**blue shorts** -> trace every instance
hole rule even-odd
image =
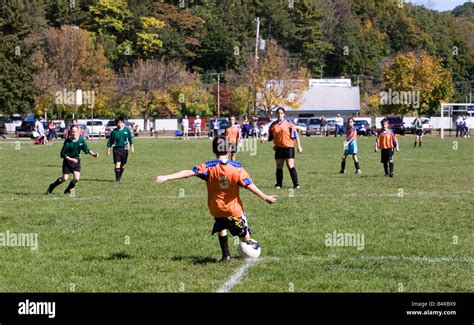
[[[348,145],[344,152],[344,155],[357,155],[358,151],[358,149],[357,142],[354,140]]]

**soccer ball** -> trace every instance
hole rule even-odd
[[[260,244],[256,241],[252,239],[248,242],[240,242],[238,248],[238,252],[241,258],[248,258],[255,259],[259,257],[261,252],[261,248]]]

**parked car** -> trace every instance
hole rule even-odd
[[[88,139],[90,138],[89,131],[86,125],[84,124],[78,124],[79,130],[80,130],[80,134],[83,138]]]
[[[106,127],[103,121],[98,119],[93,119],[95,120],[90,120],[86,121],[86,125],[88,130],[91,137],[98,136],[100,137],[104,135],[105,137],[105,129]]]
[[[15,130],[16,137],[32,137],[32,135],[35,125],[35,121],[23,121],[21,125],[16,127]]]
[[[397,116],[389,116],[388,118],[387,116],[389,127],[389,128],[393,130],[395,134],[405,135],[405,131],[404,124],[402,118],[401,118]]]
[[[109,120],[105,128],[105,137],[108,138],[109,138],[112,131],[117,127],[116,122],[115,120]],[[126,127],[128,127],[129,128],[131,132],[131,136],[134,137],[135,133],[133,128],[128,120],[125,120],[124,122]]]
[[[327,122],[328,129],[328,133],[329,135],[337,133],[336,132],[336,123],[335,119],[328,119]]]
[[[229,119],[226,117],[220,117],[222,118],[218,118],[218,134],[220,135],[224,133],[226,128],[229,126]],[[213,137],[214,127],[215,123],[215,119],[211,119],[210,122],[209,133],[209,137]]]
[[[261,127],[267,124],[271,121],[271,117],[259,116],[257,120],[257,123],[258,127]]]
[[[356,129],[358,137],[362,135],[365,136],[372,135],[372,131],[368,122],[369,121],[363,120],[354,120],[354,128]]]
[[[0,120],[0,137],[5,138],[6,138],[7,132],[6,126],[4,121]]]
[[[301,132],[302,135],[305,135],[306,133],[307,128],[307,124],[309,120],[309,118],[299,118],[297,119],[296,119],[295,123]]]
[[[321,123],[321,119],[319,118],[310,118],[307,125],[306,136],[310,137],[312,135],[320,134]]]
[[[272,123],[276,121],[276,119],[271,119],[269,122],[263,125],[259,128],[260,130],[260,136],[263,137],[268,137],[268,135],[269,129]]]
[[[431,134],[433,127],[433,126],[429,118],[422,118],[422,128],[425,134],[426,133]]]

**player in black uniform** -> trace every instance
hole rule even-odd
[[[130,146],[130,152],[134,155],[134,149],[133,142],[130,130],[126,127],[124,123],[124,119],[120,117],[116,119],[117,128],[112,131],[108,140],[107,147],[107,156],[109,156],[111,147],[113,146],[113,158],[115,166],[115,170],[116,182],[120,182],[124,169],[128,159],[128,152]]]

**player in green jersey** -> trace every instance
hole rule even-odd
[[[113,147],[113,161],[115,166],[115,170],[116,182],[120,182],[124,169],[128,159],[128,152],[130,146],[130,152],[134,155],[134,149],[132,137],[129,128],[125,126],[123,118],[119,117],[116,120],[117,129],[116,127],[111,133],[107,143],[107,156],[110,156],[111,147]]]
[[[80,179],[81,163],[81,150],[85,153],[97,158],[99,156],[98,152],[93,152],[88,146],[84,138],[80,135],[80,131],[77,125],[74,125],[69,129],[68,136],[64,142],[60,155],[63,160],[62,170],[63,176],[59,178],[54,182],[49,185],[46,194],[51,194],[57,186],[68,180],[69,174],[73,172],[73,178],[64,192],[66,194],[70,194]]]

